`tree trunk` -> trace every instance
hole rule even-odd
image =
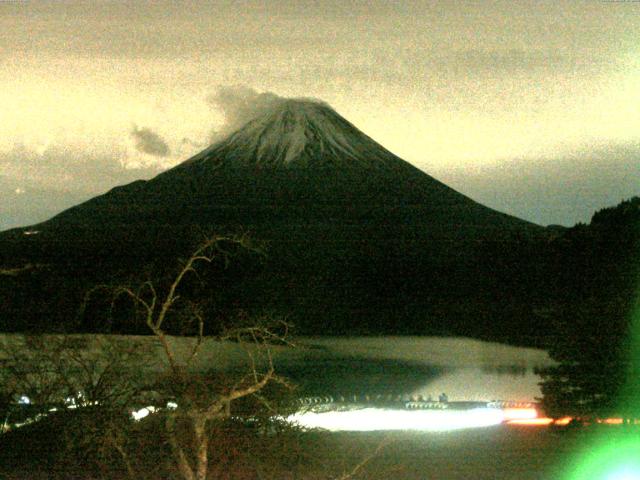
[[[130,480],[134,480],[138,477],[135,472],[133,468],[128,455],[118,440],[113,440],[113,444],[120,455],[127,470],[128,476]]]
[[[184,480],[197,480],[183,450],[179,444],[175,432],[175,419],[173,416],[169,415],[166,420],[166,428],[174,457],[181,475]]]
[[[206,430],[206,423],[207,425],[206,417],[202,415],[194,416],[193,422],[196,445],[196,460],[197,464],[196,475],[196,480],[206,480],[208,469],[208,449],[209,437]]]

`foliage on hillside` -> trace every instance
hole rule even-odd
[[[562,252],[559,257],[559,289],[554,300],[557,313],[554,322],[553,340],[549,342],[549,353],[560,365],[540,370],[544,380],[541,386],[545,410],[552,416],[569,415],[584,418],[604,417],[613,415],[638,416],[638,403],[632,399],[640,393],[640,359],[637,355],[638,330],[640,326],[640,198],[636,197],[611,208],[604,209],[596,213],[589,225],[579,225],[569,230],[558,240],[562,245]]]

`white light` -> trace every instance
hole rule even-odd
[[[640,480],[640,471],[636,468],[630,467],[626,467],[628,468],[623,468],[610,473],[607,475],[605,480]]]
[[[134,420],[138,421],[146,417],[151,413],[154,413],[156,410],[156,408],[152,406],[148,406],[141,409],[137,411],[133,411],[131,414]]]
[[[489,408],[481,408],[466,410],[393,410],[374,408],[367,408],[358,410],[324,412],[320,413],[312,412],[297,413],[288,417],[288,421],[310,428],[320,428],[332,431],[368,431],[401,430],[441,431],[490,426],[500,424],[505,420],[502,410]]]
[[[167,403],[166,408],[173,410],[174,410],[178,407],[177,403],[170,401],[168,402]]]
[[[21,395],[18,401],[18,404],[24,405],[28,405],[31,404],[30,398],[25,395]]]
[[[78,392],[75,396],[69,396],[65,398],[64,402],[67,408],[70,409],[75,409],[83,405],[86,405],[87,403],[83,401],[84,396],[82,392]]]

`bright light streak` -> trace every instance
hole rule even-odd
[[[610,425],[618,425],[623,424],[623,419],[621,418],[607,418],[602,420],[598,423],[602,423]]]
[[[320,428],[332,431],[372,431],[395,430],[444,431],[460,429],[483,427],[497,425],[504,421],[504,416],[502,410],[490,408],[480,408],[468,410],[394,410],[375,408],[364,408],[366,409],[340,411],[320,412],[302,412],[289,416],[287,420],[308,428]]]
[[[510,425],[515,425],[536,426],[544,426],[549,425],[554,422],[552,418],[544,417],[538,417],[540,418],[524,419],[516,419],[506,421]]]
[[[534,408],[507,408],[503,410],[505,420],[515,420],[534,419],[538,417],[538,411]]]
[[[564,426],[568,425],[573,419],[573,417],[572,417],[566,416],[568,417],[563,417],[554,421],[554,423],[555,425]]]

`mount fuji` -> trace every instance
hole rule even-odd
[[[539,242],[547,233],[544,228],[485,207],[445,185],[386,150],[326,104],[308,99],[281,99],[233,133],[188,160],[150,180],[126,184],[69,209],[40,224],[0,233],[4,264],[20,260],[51,265],[56,272],[73,271],[76,278],[95,277],[96,271],[113,272],[175,258],[192,242],[194,232],[234,233],[240,231],[267,243],[268,254],[265,265],[238,273],[220,298],[221,305],[248,310],[266,310],[284,313],[306,334],[455,334],[528,343],[525,337],[535,330],[529,286],[538,281],[534,271]]]

